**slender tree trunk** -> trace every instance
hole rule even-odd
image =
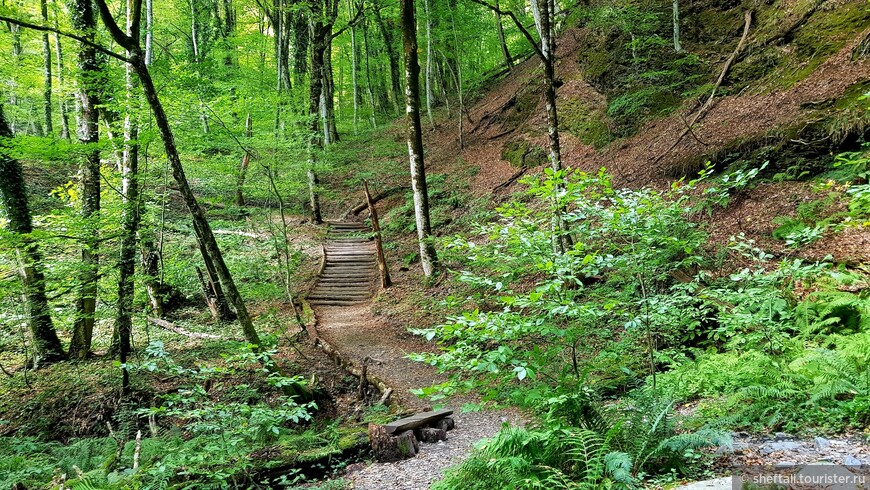
[[[351,73],[353,104],[353,126],[355,135],[358,131],[358,115],[360,96],[359,97],[358,78],[357,79],[358,72],[357,64],[358,56],[358,49],[356,41],[356,31],[355,26],[351,26],[350,30],[351,44]],[[348,17],[352,18],[350,1],[348,4]]]
[[[437,263],[437,257],[432,239],[429,211],[427,186],[425,172],[420,113],[418,49],[416,35],[414,0],[401,0],[401,21],[405,63],[406,85],[407,141],[408,145],[416,224],[420,249],[421,264],[425,275],[431,276]]]
[[[683,51],[680,40],[680,29],[679,6],[679,0],[673,0],[672,6],[673,18],[673,39],[675,52],[679,53]]]
[[[432,73],[434,57],[432,42],[432,22],[430,6],[430,0],[424,0],[424,8],[426,16],[426,62],[425,79],[426,107],[427,115],[430,125],[434,127],[434,122],[432,114],[432,109],[434,102]]]
[[[556,101],[555,66],[555,36],[553,30],[551,3],[547,0],[531,0],[532,4],[537,6],[538,15],[536,17],[540,25],[541,52],[543,53],[543,61],[545,76],[547,83],[545,92],[548,127],[549,158],[551,168],[555,174],[562,170],[561,152]],[[554,253],[558,255],[563,253],[572,246],[571,239],[567,232],[562,216],[564,210],[554,205],[553,226],[553,245]],[[561,187],[557,182],[557,189]]]
[[[64,139],[70,139],[69,114],[69,106],[67,97],[64,90],[64,71],[62,45],[60,39],[60,35],[56,34],[54,38],[55,42],[56,67],[58,83],[60,90],[59,105],[61,120],[61,137]],[[57,20],[55,17],[55,27],[57,27]]]
[[[502,22],[502,18],[500,13],[496,10],[495,14],[497,22],[497,30],[501,47],[505,60],[506,69],[510,70],[513,64],[513,60],[506,43]],[[496,0],[495,5],[496,9],[499,9],[499,5],[498,0]]]
[[[137,119],[139,114],[137,84],[132,67],[128,63],[125,67],[126,75],[127,105],[124,126],[124,150],[122,170],[122,193],[123,211],[121,219],[121,232],[120,255],[118,266],[119,272],[116,325],[119,341],[119,358],[122,368],[122,393],[126,394],[129,390],[129,373],[126,366],[131,350],[132,318],[134,303],[134,279],[137,238],[140,221],[138,170],[139,147],[138,138],[138,123]],[[127,33],[131,36],[132,18],[130,4],[132,0],[128,0],[127,17]],[[127,56],[132,54],[128,49]]]
[[[309,192],[309,201],[314,222],[318,224],[322,223],[318,191],[317,187],[319,183],[315,168],[319,152],[323,149],[323,138],[321,137],[320,118],[319,112],[323,88],[323,74],[326,28],[319,19],[319,13],[315,12],[311,15],[314,20],[310,71],[311,75],[309,95],[309,122],[308,165],[307,171]]]
[[[464,150],[464,140],[463,119],[465,110],[463,94],[462,75],[461,66],[462,62],[454,14],[451,10],[451,19],[454,41],[454,54],[456,62],[456,73],[455,73],[459,107],[458,114],[458,135],[460,150]]]
[[[236,205],[241,207],[245,206],[245,202],[243,190],[247,171],[249,167],[250,159],[250,154],[246,151],[242,159],[239,171],[236,188]],[[245,125],[246,127],[245,136],[250,140],[252,137],[252,117],[250,113],[248,113],[246,119]]]
[[[33,230],[32,221],[22,168],[19,162],[9,156],[6,144],[0,139],[0,200],[5,207],[9,231],[19,238],[17,252],[28,311],[28,322],[33,340],[36,365],[55,362],[66,358],[52,322],[45,289],[45,279],[43,271],[42,258],[38,245],[30,236]],[[12,138],[13,134],[4,116],[2,103],[0,103],[0,138]]]
[[[153,61],[153,0],[145,0],[145,61],[146,66],[150,66]]]
[[[328,134],[329,145],[340,141],[340,137],[336,126],[335,105],[335,86],[333,73],[332,54],[332,44],[331,27],[326,36],[324,52],[324,63],[322,68],[323,76],[323,86],[322,90],[324,103],[325,123],[325,127]]]
[[[377,129],[375,101],[372,85],[372,81],[370,65],[370,46],[368,38],[367,22],[363,22],[363,36],[364,40],[365,62],[366,87],[369,100],[369,103],[371,110],[370,118],[373,129]]]
[[[76,305],[76,315],[70,349],[70,357],[82,359],[89,355],[93,333],[98,283],[99,255],[98,227],[100,208],[100,152],[98,148],[99,136],[99,79],[100,67],[96,51],[93,47],[82,45],[78,55],[79,74],[78,85],[79,89],[78,98],[81,109],[81,116],[79,128],[79,141],[87,146],[82,172],[81,214],[85,222],[85,230],[83,234],[82,265],[79,275],[80,289]],[[76,0],[73,10],[73,26],[87,38],[93,40],[96,32],[96,21],[90,0]]]
[[[389,70],[391,90],[389,92],[389,99],[393,107],[395,112],[398,112],[401,89],[400,84],[399,61],[395,47],[392,33],[380,14],[380,8],[376,5],[373,10],[375,18],[381,32],[388,57],[389,63]]]
[[[197,20],[197,14],[195,4],[195,0],[190,0],[191,22],[191,38],[192,46],[193,62],[200,62],[200,57],[198,37]]]
[[[44,32],[42,38],[44,61],[44,79],[43,96],[44,118],[44,131],[46,136],[50,136],[53,132],[52,115],[52,63],[51,50],[48,32]],[[43,21],[43,25],[48,25],[48,15],[47,0],[40,0],[40,8]]]

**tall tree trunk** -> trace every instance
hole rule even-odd
[[[561,152],[556,101],[555,60],[556,55],[555,46],[555,35],[553,31],[552,4],[547,0],[531,0],[532,5],[536,5],[539,13],[536,17],[540,26],[541,51],[543,55],[543,64],[547,83],[545,92],[548,127],[549,159],[551,168],[555,174],[562,170]],[[571,239],[567,232],[562,215],[563,210],[555,206],[553,220],[553,248],[556,255],[563,253],[572,246]],[[557,189],[562,185],[557,183]]]
[[[683,51],[680,40],[680,29],[679,6],[679,0],[673,0],[672,6],[673,22],[673,40],[675,52],[679,53]]]
[[[353,127],[355,135],[358,131],[358,116],[360,97],[358,83],[358,48],[356,40],[356,30],[355,25],[351,25],[350,29],[351,47],[351,75],[353,106]],[[348,19],[352,18],[351,3],[348,1]]]
[[[414,0],[401,0],[401,23],[404,51],[406,82],[407,145],[408,145],[416,224],[420,249],[421,264],[425,275],[431,276],[437,263],[437,257],[432,239],[429,211],[427,183],[426,183],[420,114],[419,87],[419,68],[417,52],[416,26],[414,4]]]
[[[325,38],[325,42],[322,71],[323,75],[323,85],[322,90],[324,105],[324,116],[325,130],[328,135],[328,144],[332,144],[341,140],[337,130],[335,112],[335,98],[334,93],[335,89],[333,73],[332,56],[332,44],[331,27]]]
[[[376,116],[376,112],[374,96],[372,85],[372,81],[370,65],[370,46],[368,38],[368,34],[367,23],[364,21],[362,25],[363,29],[364,46],[365,56],[365,63],[366,86],[371,112],[370,117],[372,128],[377,129]]]
[[[236,188],[236,205],[240,207],[245,206],[244,191],[244,185],[250,161],[250,154],[246,151],[241,161]],[[252,137],[252,117],[250,113],[247,114],[245,125],[246,129],[245,134],[246,138],[250,140]]]
[[[432,42],[432,20],[430,6],[430,0],[424,0],[424,8],[426,16],[426,61],[425,80],[426,106],[427,116],[431,125],[434,126],[434,122],[432,114],[432,108],[434,103],[433,86],[433,63],[434,57]]]
[[[57,74],[58,84],[60,88],[59,106],[61,119],[61,137],[64,139],[70,139],[69,116],[69,105],[67,97],[64,91],[64,71],[62,48],[59,33],[54,36],[55,44],[56,68]],[[57,27],[57,19],[55,16],[55,27]]]
[[[505,64],[507,69],[510,70],[513,64],[513,60],[506,43],[502,22],[502,17],[498,10],[494,12],[497,22],[497,30],[500,43],[504,58],[505,58]],[[499,10],[499,4],[497,0],[495,2],[495,7]]]
[[[200,62],[200,56],[197,23],[197,13],[196,9],[195,0],[190,0],[189,4],[191,13],[191,27],[190,29],[191,33],[192,53],[194,62]]]
[[[464,141],[463,118],[465,114],[462,79],[460,44],[458,41],[458,36],[456,27],[455,16],[451,10],[451,22],[454,40],[454,54],[456,62],[456,73],[455,73],[459,107],[458,114],[458,135],[460,150],[464,150]]]
[[[51,50],[48,32],[44,32],[42,38],[44,61],[44,66],[43,70],[44,74],[43,100],[44,116],[44,127],[45,135],[49,136],[53,133],[52,114],[52,63]],[[40,0],[40,7],[43,23],[43,25],[48,25],[48,15],[47,0]]]
[[[96,51],[93,47],[82,44],[78,55],[79,75],[78,81],[81,116],[79,128],[79,140],[86,148],[82,171],[81,214],[85,222],[85,230],[83,234],[82,265],[79,274],[80,289],[76,305],[76,315],[69,357],[83,359],[89,355],[93,333],[98,283],[99,255],[98,225],[100,208],[100,152],[98,148],[99,136],[99,79],[100,67]],[[95,40],[96,24],[93,8],[90,0],[76,0],[72,13],[74,27],[87,39]]]
[[[398,112],[400,95],[401,93],[398,55],[395,48],[393,36],[391,31],[381,16],[379,7],[376,4],[373,10],[376,20],[381,32],[388,56],[389,64],[389,70],[391,89],[389,93],[389,99],[393,107],[395,112]]]
[[[308,73],[308,56],[310,41],[310,37],[307,12],[297,12],[293,17],[292,31],[294,35],[293,49],[294,71],[293,69],[294,81],[297,87],[303,84],[306,73]]]
[[[320,224],[322,220],[317,186],[319,184],[315,168],[319,153],[323,148],[323,140],[321,133],[319,112],[323,88],[323,77],[325,42],[327,31],[320,18],[319,12],[313,12],[311,16],[313,23],[313,31],[310,72],[309,107],[308,113],[309,119],[308,166],[307,170],[309,193],[309,201],[314,222]]]
[[[153,0],[145,0],[145,61],[146,66],[150,66],[153,61]]]
[[[129,390],[129,373],[125,365],[131,352],[132,318],[134,303],[134,279],[137,238],[140,221],[138,170],[139,145],[138,140],[138,93],[133,93],[138,89],[132,66],[128,63],[125,67],[126,85],[126,112],[124,126],[124,150],[122,170],[122,194],[123,210],[121,220],[121,232],[120,255],[118,266],[119,271],[116,325],[119,341],[119,358],[122,368],[122,393],[126,394]],[[132,0],[128,0],[127,17],[127,33],[131,36],[132,22]],[[133,55],[128,49],[127,56]]]
[[[0,199],[6,209],[9,231],[20,237],[17,251],[28,311],[28,321],[33,341],[36,364],[52,363],[66,358],[50,316],[50,311],[46,295],[42,259],[38,244],[30,236],[33,230],[32,221],[22,167],[17,161],[8,155],[8,148],[2,139],[12,138],[13,134],[4,116],[2,103],[0,103],[0,157]]]

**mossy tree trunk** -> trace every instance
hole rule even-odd
[[[406,98],[407,130],[406,134],[409,153],[411,181],[422,269],[426,276],[431,276],[437,264],[437,256],[432,239],[427,186],[425,171],[420,112],[419,81],[420,68],[418,63],[415,12],[413,0],[401,0],[401,27],[403,40],[406,82],[405,92]]]
[[[139,155],[138,130],[139,99],[136,90],[138,86],[132,66],[128,63],[125,67],[127,108],[124,126],[124,152],[122,162],[122,189],[123,211],[121,222],[122,227],[121,234],[116,325],[119,342],[118,348],[119,358],[122,368],[122,392],[126,394],[129,390],[129,373],[125,365],[131,352],[132,320],[134,304],[134,278],[138,232],[140,221],[139,185],[138,180],[138,159]],[[131,35],[132,21],[131,8],[132,0],[127,0],[127,34]],[[128,49],[127,56],[133,55]]]
[[[90,354],[95,318],[96,302],[98,289],[99,249],[98,229],[100,206],[100,187],[99,110],[100,76],[101,68],[96,48],[82,43],[78,55],[78,81],[79,91],[78,98],[81,109],[81,116],[78,131],[79,141],[86,147],[82,171],[81,216],[85,223],[82,244],[82,263],[78,278],[80,283],[76,307],[76,315],[70,350],[70,357],[81,359],[85,358]],[[75,0],[72,9],[73,25],[85,39],[94,41],[96,33],[96,21],[91,0]]]
[[[33,230],[32,221],[22,168],[19,162],[8,155],[8,148],[3,140],[12,137],[12,131],[5,118],[2,104],[0,104],[0,199],[6,209],[9,230],[16,235],[18,242],[17,252],[21,266],[20,271],[23,282],[28,311],[28,321],[33,341],[34,351],[34,360],[37,365],[55,362],[66,358],[52,321],[46,294],[42,258],[38,245],[30,236]]]

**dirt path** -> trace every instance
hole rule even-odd
[[[314,336],[327,344],[340,356],[343,362],[360,368],[368,358],[368,375],[393,389],[392,399],[404,410],[416,412],[430,410],[431,404],[411,393],[411,389],[429,386],[445,380],[434,367],[408,360],[405,355],[413,352],[430,351],[435,347],[409,334],[404,326],[392,323],[372,313],[371,304],[377,282],[376,252],[370,229],[362,223],[337,221],[328,223],[327,241],[324,245],[325,257],[318,280],[308,297],[317,318]],[[449,432],[448,440],[433,444],[421,444],[421,452],[414,458],[395,463],[379,463],[348,468],[347,477],[356,489],[382,490],[387,489],[425,489],[442,475],[445,468],[463,461],[477,440],[494,436],[504,422],[520,420],[514,412],[490,411],[460,413],[459,409],[465,400],[453,399],[446,404],[455,410],[456,428]]]

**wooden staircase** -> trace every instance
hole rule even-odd
[[[324,246],[324,260],[318,281],[307,298],[311,305],[330,306],[348,306],[367,302],[373,295],[374,280],[378,277],[377,254],[372,229],[362,223],[345,221],[328,222],[327,240]]]

